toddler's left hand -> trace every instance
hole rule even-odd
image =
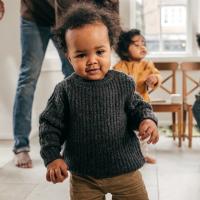
[[[153,144],[157,143],[159,139],[159,136],[156,124],[153,120],[149,119],[146,119],[142,121],[139,126],[139,136],[141,140],[145,140],[146,138],[150,137],[148,141],[147,142],[148,144],[152,143]]]
[[[148,76],[145,82],[147,86],[153,89],[158,82],[158,77],[156,75],[152,74]]]

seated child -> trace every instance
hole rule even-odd
[[[114,66],[114,70],[116,70],[124,73],[130,76],[135,80],[136,84],[136,91],[142,96],[145,101],[149,101],[150,100],[149,96],[148,91],[150,88],[154,90],[157,87],[161,84],[161,77],[159,72],[151,61],[144,60],[145,55],[146,57],[147,51],[145,41],[145,39],[141,34],[139,30],[135,29],[130,29],[132,30],[122,32],[119,38],[119,40],[116,51],[119,56],[122,59]],[[156,160],[148,155],[146,142],[145,142],[141,145],[145,158],[146,162],[152,164],[156,162]]]
[[[47,104],[46,108],[40,116],[40,124],[39,133],[41,149],[41,155],[47,168],[46,179],[51,182],[55,183],[62,182],[68,175],[68,169],[71,175],[70,182],[70,195],[72,200],[85,200],[89,199],[100,200],[104,199],[106,193],[111,193],[113,199],[128,200],[148,200],[148,196],[139,170],[143,165],[145,161],[140,149],[139,141],[133,130],[138,130],[142,140],[149,138],[148,143],[154,144],[158,141],[159,137],[157,129],[157,120],[154,115],[151,106],[135,93],[135,85],[134,80],[123,73],[109,70],[111,63],[111,50],[118,38],[120,29],[118,21],[118,16],[114,15],[89,4],[79,4],[73,6],[67,13],[59,30],[60,42],[63,46],[66,52],[66,56],[72,64],[75,72],[56,86],[54,91]],[[60,153],[62,144],[65,143],[62,157]]]

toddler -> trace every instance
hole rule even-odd
[[[66,56],[72,64],[75,72],[57,85],[44,111],[40,116],[40,126],[39,133],[41,149],[41,155],[47,168],[46,179],[51,182],[55,183],[62,182],[68,175],[68,169],[70,172],[70,195],[72,200],[100,200],[104,199],[106,193],[111,193],[113,199],[128,200],[148,200],[148,196],[140,173],[138,169],[142,167],[145,161],[140,149],[138,139],[133,130],[138,130],[142,140],[149,137],[148,143],[156,143],[159,138],[156,124],[157,122],[150,105],[142,100],[135,92],[135,84],[133,80],[123,73],[109,70],[111,62],[111,50],[117,40],[120,30],[118,16],[108,13],[89,4],[80,4],[72,6],[64,18],[61,26],[58,31],[60,42],[66,52]],[[60,153],[61,146],[65,143],[62,157]]]
[[[158,87],[161,83],[161,77],[159,72],[155,67],[153,63],[153,62],[145,60],[144,59],[147,53],[145,38],[141,34],[139,30],[135,29],[132,29],[128,31],[123,31],[120,36],[116,51],[117,53],[121,59],[114,67],[114,70],[116,70],[124,73],[130,76],[135,80],[136,84],[136,91],[142,96],[145,101],[149,101],[150,100],[148,92],[151,89],[155,90],[154,89]],[[144,141],[141,146],[147,163],[153,164],[157,161],[156,160],[148,155],[148,149],[146,143],[146,141]]]

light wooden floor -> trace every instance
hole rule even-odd
[[[156,146],[151,146],[152,155],[156,157],[157,161],[157,165],[149,165],[147,164],[141,169],[149,195],[150,200],[199,200],[200,196],[200,138],[195,138],[193,141],[193,148],[189,149],[187,146],[187,141],[183,143],[183,148],[177,148],[177,141],[175,142],[170,138],[162,136],[159,142]],[[68,187],[69,187],[68,180],[61,184],[50,184],[45,181],[45,169],[39,155],[39,151],[38,138],[34,138],[31,142],[32,149],[31,154],[34,164],[34,169],[19,169],[13,166],[12,159],[12,141],[0,141],[0,200],[68,200],[69,196]],[[112,199],[109,194],[106,199]]]

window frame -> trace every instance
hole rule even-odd
[[[187,2],[186,9],[186,38],[186,50],[183,52],[168,52],[164,51],[158,52],[153,52],[150,54],[148,54],[147,58],[151,58],[153,60],[159,61],[166,60],[167,58],[171,60],[175,60],[179,59],[181,61],[179,62],[186,60],[186,59],[198,61],[200,56],[200,51],[196,41],[196,33],[200,32],[200,25],[198,25],[200,21],[200,13],[198,13],[198,10],[200,10],[200,2],[197,0],[191,0],[193,1],[188,0]],[[129,28],[132,28],[136,26],[136,11],[135,13],[136,7],[136,0],[129,0],[129,7],[130,5],[129,13],[130,19],[129,24]],[[160,7],[159,11],[161,12],[161,6],[165,6],[172,6],[172,4],[163,3],[162,5],[160,2]],[[184,4],[179,3],[175,4],[178,6],[182,6]],[[160,16],[160,24],[161,22],[161,14]]]

